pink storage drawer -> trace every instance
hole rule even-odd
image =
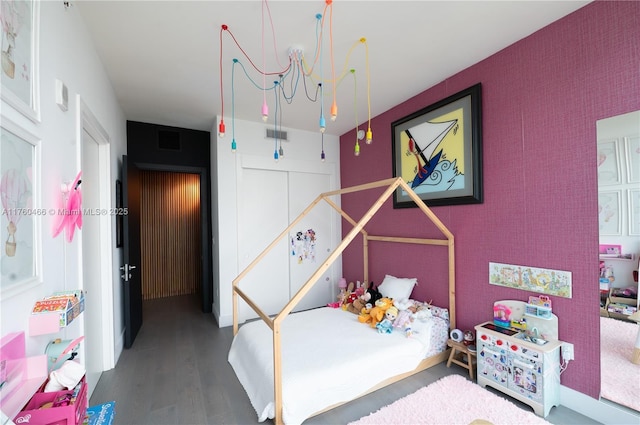
[[[81,381],[81,387],[75,401],[71,404],[64,406],[44,408],[39,408],[46,403],[53,402],[63,396],[72,397],[74,390],[66,390],[54,392],[42,392],[43,386],[31,399],[20,413],[12,420],[16,423],[27,423],[31,425],[81,425],[85,417],[88,404],[86,379],[84,376]]]

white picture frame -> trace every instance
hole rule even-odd
[[[41,168],[41,139],[2,115],[0,123],[0,199],[2,208],[0,218],[0,295],[3,300],[34,287],[42,283],[42,271],[41,238],[42,218],[46,212],[41,206],[40,172]]]
[[[625,137],[624,140],[626,163],[627,173],[627,183],[633,183],[640,182],[640,136],[636,136],[634,137]]]
[[[598,191],[598,211],[599,233],[601,235],[621,235],[621,190],[614,190],[610,191]]]
[[[598,186],[609,185],[621,184],[621,172],[619,150],[619,139],[612,139],[614,140],[599,141],[597,144],[597,156]]]
[[[640,235],[640,189],[630,189],[627,191],[628,201],[628,211],[629,235]]]
[[[1,59],[0,76],[1,89],[0,94],[1,99],[29,119],[36,123],[40,122],[39,75],[39,0],[2,0],[0,12]]]

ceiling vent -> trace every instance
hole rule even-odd
[[[276,139],[279,140],[284,141],[288,141],[288,136],[287,131],[281,130],[276,130],[268,128],[266,130],[266,138]]]

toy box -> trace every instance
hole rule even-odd
[[[88,404],[86,379],[83,377],[79,384],[73,390],[66,390],[50,392],[43,392],[44,384],[38,392],[34,394],[23,410],[15,417],[14,422],[17,424],[25,423],[36,424],[59,425],[79,425],[84,420]]]
[[[83,425],[112,425],[115,413],[114,409],[115,401],[111,401],[103,404],[89,407],[87,410],[86,416]]]
[[[637,302],[637,291],[633,288],[610,288],[609,298],[611,303],[625,304],[628,305],[635,306]]]
[[[627,316],[637,312],[637,307],[625,304],[610,302],[607,307],[608,311],[610,313]]]

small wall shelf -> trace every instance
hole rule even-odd
[[[599,254],[599,259],[603,261],[615,260],[622,261],[636,261],[638,260],[638,256],[636,254],[622,255]]]
[[[34,307],[35,311],[41,303],[67,301],[63,308],[37,311],[32,312],[29,318],[29,335],[34,336],[55,333],[67,326],[84,311],[85,301],[83,291],[70,291],[70,292],[54,294],[52,297],[37,301]]]

